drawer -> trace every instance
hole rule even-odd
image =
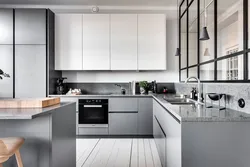
[[[106,126],[105,128],[101,127],[91,128],[93,127],[88,128],[87,126],[86,128],[80,127],[82,128],[78,128],[78,135],[108,135],[108,129]]]
[[[112,112],[131,112],[138,111],[138,99],[136,98],[110,98],[109,101],[109,111]]]
[[[76,111],[80,111],[79,110],[78,108],[79,108],[78,104],[78,100],[80,99],[74,97],[70,98],[61,97],[60,100],[61,98],[61,102],[76,102]]]
[[[138,113],[110,113],[109,116],[109,134],[112,135],[136,135],[138,134],[137,129],[137,121]]]

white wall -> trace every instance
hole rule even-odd
[[[128,82],[134,80],[138,81],[141,80],[145,80],[149,81],[156,80],[159,82],[178,82],[179,80],[179,57],[175,57],[175,53],[177,45],[177,38],[178,40],[177,33],[178,29],[176,20],[168,20],[166,30],[167,28],[167,71],[154,71],[156,72],[148,71],[139,72],[133,71],[93,71],[89,72],[85,71],[64,71],[63,73],[63,77],[68,77],[67,82],[89,82],[93,83],[98,82]]]

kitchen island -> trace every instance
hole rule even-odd
[[[20,150],[23,163],[24,167],[61,167],[76,166],[76,136],[75,138],[76,130],[76,119],[75,115],[76,107],[75,103],[68,102],[66,103],[62,103],[49,107],[44,108],[22,109],[0,109],[0,138],[9,137],[21,137],[25,138],[25,142]],[[11,157],[4,165],[3,163],[4,167],[15,167],[16,165],[15,157]]]

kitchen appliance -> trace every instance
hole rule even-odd
[[[66,78],[59,78],[57,79],[56,92],[59,96],[60,95],[66,94],[66,84],[64,82],[65,79],[68,79]]]
[[[79,112],[78,127],[108,127],[108,113],[109,115],[108,106],[108,99],[79,99]]]

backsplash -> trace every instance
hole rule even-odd
[[[112,94],[117,94],[121,93],[121,89],[117,86],[114,84],[118,84],[120,85],[124,88],[126,89],[126,93],[131,93],[130,90],[130,84],[128,83],[67,83],[69,89],[70,88],[74,88],[72,89],[78,88],[76,89],[81,89],[83,94],[109,94],[114,93]],[[174,83],[157,83],[157,93],[161,93],[162,92],[164,87],[165,87],[168,89],[168,93],[175,93]],[[139,89],[137,86],[137,92],[139,95]]]
[[[244,83],[203,83],[201,87],[202,87],[202,91],[201,91],[204,95],[204,97],[206,93],[223,93],[227,95],[227,99],[226,103],[227,107],[228,108],[244,112],[249,113],[250,113],[250,84]],[[193,83],[187,83],[189,84],[181,83],[175,83],[175,89],[177,94],[182,94],[189,95],[191,91],[192,87],[197,87],[197,84]],[[238,101],[241,97],[242,98],[244,99],[246,104],[244,108],[240,108],[238,105]]]

